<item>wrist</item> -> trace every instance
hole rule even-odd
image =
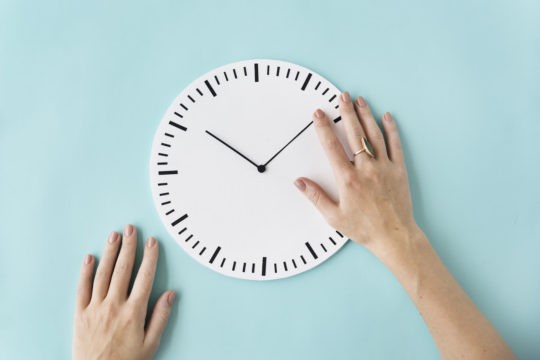
[[[384,235],[374,241],[368,247],[371,252],[401,280],[405,277],[415,277],[420,270],[421,260],[428,254],[434,252],[427,238],[421,229],[415,223],[407,229]]]

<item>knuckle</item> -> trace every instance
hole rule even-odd
[[[167,322],[169,317],[170,311],[166,309],[162,309],[162,310],[158,312],[158,317],[160,321],[164,323]]]
[[[102,324],[104,328],[108,328],[113,327],[118,320],[117,321],[119,314],[119,308],[111,302],[107,302],[102,310],[100,315],[99,318],[100,323]]]
[[[382,132],[379,130],[378,130],[374,132],[373,139],[374,143],[378,144],[382,144],[384,142],[384,138]]]
[[[124,321],[126,325],[130,325],[139,323],[140,319],[140,314],[141,312],[140,307],[136,306],[128,306],[126,309],[124,319],[125,317]]]
[[[136,309],[140,307],[144,304],[144,296],[142,296],[141,291],[132,291],[129,295],[129,296],[126,302],[131,308],[132,314]]]
[[[348,170],[343,172],[342,176],[344,184],[348,187],[351,186],[355,186],[357,182],[358,181],[357,176],[354,171],[350,171]]]
[[[141,309],[145,308],[148,304],[148,297],[144,295],[146,294],[144,292],[138,291],[136,292],[132,292],[129,297],[127,301],[127,303],[130,308],[130,314],[133,315],[139,314],[141,311]]]
[[[118,261],[120,262],[116,264],[115,269],[116,270],[121,273],[127,272],[128,268],[129,267],[127,262],[125,261]]]
[[[310,187],[309,186],[308,195],[308,196],[313,203],[316,207],[319,207],[321,198],[321,194],[320,193],[316,188]]]
[[[154,274],[153,268],[147,268],[143,270],[142,269],[141,277],[142,275],[142,280],[146,282],[150,281],[153,278]]]
[[[104,311],[108,314],[115,315],[118,313],[120,307],[116,300],[113,298],[109,296],[107,296],[104,300],[102,304],[103,304]]]
[[[369,180],[377,181],[378,180],[380,176],[380,172],[375,163],[374,161],[368,161],[363,168],[363,173],[365,178]]]
[[[103,269],[98,269],[96,272],[95,278],[94,282],[103,282],[105,279],[105,271],[104,273]]]
[[[325,139],[325,144],[326,146],[330,151],[334,151],[338,150],[341,145],[340,141],[334,136],[329,136]]]
[[[137,281],[138,285],[137,288],[142,290],[139,290],[136,292],[141,293],[139,292],[145,293],[147,289],[152,287],[153,280],[154,276],[154,272],[153,272],[149,270],[144,270],[146,271],[141,271],[137,276],[136,283]]]
[[[163,310],[158,313],[158,317],[161,322],[166,322],[168,319],[169,315],[167,311]]]

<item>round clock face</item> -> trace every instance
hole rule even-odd
[[[343,141],[345,136],[338,110],[339,90],[327,80],[309,69],[287,62],[260,59],[244,61],[222,66],[198,78],[179,94],[164,115],[155,135],[151,154],[150,171],[151,187],[156,208],[167,230],[187,253],[202,264],[219,273],[238,278],[254,280],[269,280],[287,277],[301,273],[322,263],[338,250],[347,240],[343,235],[329,227],[313,206],[292,184],[298,176],[309,177],[325,187],[330,194],[338,197],[331,169],[312,126],[312,113],[318,108],[324,110],[334,123],[338,136]]]

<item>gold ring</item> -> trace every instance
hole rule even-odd
[[[371,145],[368,141],[366,137],[363,137],[361,138],[362,148],[354,153],[354,157],[355,157],[363,152],[365,152],[370,158],[374,158],[375,156],[374,150],[373,149]]]

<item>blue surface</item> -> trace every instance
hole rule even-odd
[[[322,266],[296,277],[280,281],[260,283],[225,278],[197,264],[169,238],[154,209],[149,189],[148,162],[153,132],[170,101],[195,78],[218,65],[249,58],[274,58],[295,62],[319,72],[341,88],[366,97],[378,115],[390,110],[400,124],[407,156],[417,217],[445,263],[522,359],[540,358],[540,190],[540,149],[540,3],[533,1],[367,1],[330,2],[180,1],[137,3],[130,1],[0,1],[0,240],[0,359],[56,359],[69,357],[74,296],[80,263],[87,252],[99,255],[108,232],[130,221],[142,228],[143,237],[153,234],[161,240],[162,250],[154,296],[170,287],[181,294],[157,358],[163,359],[434,359],[439,355],[420,316],[397,281],[369,252],[351,242]]]

